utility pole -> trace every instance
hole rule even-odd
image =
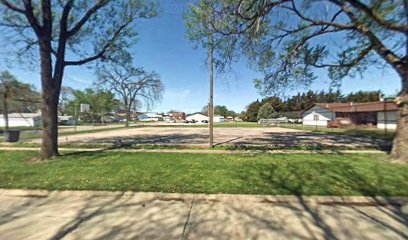
[[[8,92],[9,90],[7,85],[6,84],[5,89],[3,96],[3,117],[5,124],[5,132],[3,133],[8,133],[9,131],[9,126],[8,109]]]
[[[214,112],[213,103],[213,34],[210,25],[209,42],[209,59],[210,79],[210,94],[208,111],[209,123],[209,147],[213,149],[213,116]]]
[[[77,132],[77,106],[78,105],[74,104],[74,134],[78,133]]]

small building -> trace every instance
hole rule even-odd
[[[37,112],[39,113],[12,113],[8,114],[8,119],[9,127],[40,127],[41,125],[41,113]],[[0,115],[0,127],[5,127],[5,120],[3,115]]]
[[[234,117],[230,116],[229,116],[225,119],[227,122],[231,122],[234,121]]]
[[[163,121],[164,119],[162,115],[155,113],[146,113],[142,114],[137,117],[139,121]]]
[[[114,112],[109,113],[106,115],[111,115],[111,117],[105,118],[106,122],[110,121],[113,122],[122,122],[126,121],[127,115],[127,111],[122,109],[118,109]],[[145,114],[143,113],[142,113],[134,111],[130,111],[130,116],[129,116],[131,121],[138,120],[138,116],[141,115]]]
[[[375,127],[381,129],[387,128],[388,129],[396,129],[398,120],[398,108],[394,102],[386,101],[388,102],[381,101],[379,102],[355,103],[316,103],[302,112],[302,118],[303,125],[329,127],[338,127],[350,125],[357,125],[371,127]]]
[[[186,117],[186,120],[190,121],[194,120],[198,122],[204,121],[209,121],[209,117],[206,116],[200,113],[196,113]],[[214,122],[225,122],[225,118],[222,116],[215,115],[213,118]]]
[[[163,121],[165,121],[167,123],[175,123],[176,121],[175,117],[174,119],[170,114],[163,114]]]
[[[67,115],[65,116],[58,116],[58,124],[61,125],[74,125],[75,123],[75,118],[73,116],[69,116]]]
[[[183,112],[170,112],[169,115],[172,119],[177,120],[182,120],[186,119],[186,114]]]
[[[196,113],[191,115],[190,115],[186,117],[186,120],[191,121],[193,120],[199,122],[206,120],[204,121],[208,121],[208,117],[200,113]]]

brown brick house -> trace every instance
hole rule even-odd
[[[311,125],[339,127],[339,125],[359,125],[376,127],[382,129],[386,127],[389,129],[395,129],[397,124],[398,116],[398,109],[395,103],[390,101],[381,101],[377,102],[357,103],[316,103],[302,112],[303,124],[306,125]]]

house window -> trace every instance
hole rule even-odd
[[[319,115],[318,114],[314,114],[313,116],[313,120],[316,121],[320,120],[319,119]]]

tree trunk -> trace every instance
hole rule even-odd
[[[403,89],[399,97],[397,97],[396,102],[399,108],[399,117],[398,124],[396,132],[396,137],[395,135],[391,156],[393,160],[400,161],[408,163],[408,72],[407,70],[402,83]]]
[[[40,53],[41,67],[42,101],[41,114],[42,112],[42,139],[41,150],[39,158],[41,160],[48,159],[54,157],[58,155],[58,124],[57,126],[58,118],[58,96],[56,87],[54,86],[55,82],[53,81],[52,74],[51,46],[50,41],[44,40],[46,41],[40,41]]]
[[[58,129],[57,104],[55,104],[57,101],[53,94],[47,93],[42,93],[42,106],[41,110],[42,116],[42,143],[41,148],[40,159],[46,159],[58,156]]]
[[[125,127],[129,127],[130,117],[130,110],[128,107],[126,111],[126,116]]]

